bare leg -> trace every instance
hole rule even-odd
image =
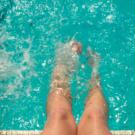
[[[98,71],[99,58],[98,54],[95,53],[90,50],[89,51],[91,52],[89,52],[92,58],[90,62],[93,67],[92,78],[90,82],[90,91],[87,100],[84,112],[81,120],[78,126],[78,135],[111,135],[111,134],[108,128],[107,123],[107,105],[103,95],[102,92],[100,84],[99,76]]]
[[[58,50],[56,58],[57,58],[56,62],[56,66],[54,70],[52,80],[51,89],[50,93],[48,97],[47,110],[47,121],[45,127],[45,128],[42,134],[45,135],[75,135],[76,133],[76,126],[74,118],[72,114],[71,103],[71,97],[70,93],[69,84],[70,76],[69,76],[72,72],[73,68],[74,68],[77,60],[71,57],[78,55],[76,54],[80,52],[79,50],[80,48],[81,47],[79,43],[75,42],[72,41],[64,47],[60,48],[60,50]],[[70,63],[72,65],[67,65]]]

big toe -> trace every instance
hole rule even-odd
[[[75,53],[80,54],[82,53],[82,47],[81,43],[80,43],[76,41],[70,41],[70,44],[73,52],[77,52]]]

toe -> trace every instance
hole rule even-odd
[[[80,43],[76,41],[72,41],[70,42],[72,49],[73,52],[78,52],[76,53],[81,54],[82,50],[82,46],[81,43]]]

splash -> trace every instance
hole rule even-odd
[[[34,63],[31,57],[30,52],[31,48],[31,44],[29,44],[28,48],[23,49],[22,47],[21,51],[17,50],[17,46],[11,44],[7,46],[6,42],[7,42],[12,39],[12,40],[16,40],[11,36],[7,33],[3,32],[0,35],[1,42],[0,55],[0,89],[1,93],[0,98],[1,99],[5,98],[10,95],[14,95],[17,99],[20,95],[21,96],[20,90],[24,87],[24,83],[26,80],[30,80],[31,77],[37,75],[33,69]],[[27,90],[29,89],[30,85],[30,83],[28,83],[26,87],[26,93],[28,93]],[[12,46],[15,49],[12,51],[8,48]],[[23,56],[19,56],[20,53]]]

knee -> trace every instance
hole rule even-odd
[[[92,107],[87,109],[86,108],[85,114],[84,112],[86,119],[91,120],[106,120],[107,116],[107,113],[106,115],[105,110],[100,107],[101,108]]]
[[[71,118],[72,117],[72,113],[70,111],[63,109],[59,109],[57,110],[57,109],[51,112],[49,112],[48,117],[48,119],[57,120],[66,120]]]
[[[50,111],[47,117],[46,129],[48,126],[57,126],[59,122],[59,125],[65,125],[65,123],[67,127],[68,125],[69,129],[70,129],[75,132],[76,132],[76,124],[73,116],[71,111],[63,109],[57,109],[59,110],[55,110],[51,112]]]

